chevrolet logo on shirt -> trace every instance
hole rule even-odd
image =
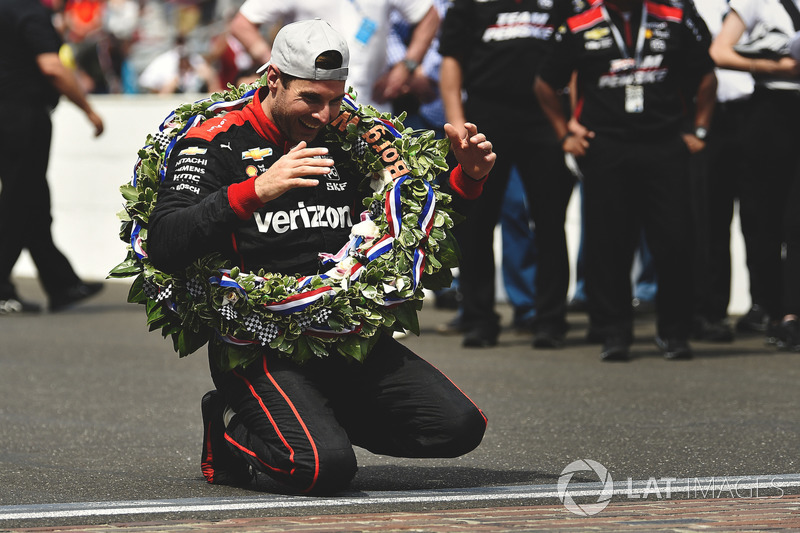
[[[242,160],[248,159],[252,159],[255,161],[260,161],[267,157],[271,156],[273,152],[272,148],[268,148],[264,149],[260,148],[252,148],[242,153]]]
[[[207,149],[194,146],[181,150],[179,154],[180,156],[187,155],[202,155],[207,153]]]
[[[610,29],[608,28],[601,27],[585,32],[585,39],[590,40],[598,40],[610,34]]]

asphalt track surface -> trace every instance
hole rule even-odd
[[[692,361],[665,361],[653,344],[653,317],[643,316],[637,322],[633,361],[626,363],[601,363],[598,346],[584,343],[586,316],[572,315],[567,347],[559,350],[533,350],[530,337],[505,329],[496,349],[462,349],[459,338],[438,335],[434,328],[452,316],[427,304],[421,315],[422,335],[402,341],[448,374],[486,413],[490,422],[482,446],[462,458],[442,460],[412,460],[375,456],[358,449],[360,468],[349,492],[329,498],[310,498],[281,494],[265,476],[246,489],[206,485],[199,470],[201,433],[200,398],[211,386],[205,356],[198,353],[181,360],[172,351],[171,342],[147,331],[142,308],[125,303],[126,284],[110,283],[101,295],[66,313],[0,317],[0,529],[153,522],[178,525],[197,520],[213,521],[273,517],[509,508],[544,505],[560,511],[565,520],[576,515],[564,510],[556,486],[567,466],[578,460],[596,461],[612,485],[602,485],[597,469],[577,470],[569,480],[569,493],[580,506],[610,500],[609,510],[632,504],[724,500],[742,504],[765,498],[780,502],[796,517],[800,479],[798,462],[800,354],[774,351],[758,337],[741,337],[731,344],[693,343],[697,355]],[[23,279],[20,285],[27,297],[37,298],[36,282]]]

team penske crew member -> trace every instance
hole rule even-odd
[[[362,177],[337,171],[336,162],[343,152],[316,139],[321,129],[339,114],[348,70],[349,50],[343,38],[321,19],[287,24],[276,36],[264,86],[245,109],[203,122],[176,144],[149,226],[148,251],[155,266],[173,272],[212,252],[218,252],[245,269],[260,269],[292,275],[317,273],[317,252],[333,249],[346,241],[360,197],[357,188]],[[217,390],[203,396],[204,435],[202,469],[209,483],[237,484],[248,482],[250,468],[267,474],[298,491],[319,493],[345,488],[357,470],[353,444],[382,455],[415,457],[454,457],[472,450],[481,441],[487,421],[480,410],[444,375],[389,336],[382,336],[363,365],[351,364],[335,355],[299,366],[266,347],[262,360],[226,373],[214,367],[216,346],[210,346],[212,376]],[[453,170],[450,183],[454,191],[470,198],[478,194],[496,157],[484,135],[470,124],[463,139],[450,124],[445,127],[460,165]]]
[[[688,358],[693,356],[688,342],[692,316],[692,235],[688,162],[688,153],[701,150],[715,100],[716,80],[708,50],[711,36],[690,2],[681,0],[605,0],[572,17],[559,29],[551,55],[545,60],[534,88],[564,150],[579,158],[584,184],[586,287],[591,329],[606,338],[601,357],[605,360],[628,359],[633,330],[630,271],[637,238],[642,224],[656,264],[659,288],[656,301],[657,319],[657,343],[667,358]],[[577,74],[577,104],[573,129],[568,129],[568,117],[555,91],[568,83],[574,70]],[[685,111],[694,101],[693,132],[682,134]]]
[[[499,157],[492,176],[480,198],[470,206],[473,214],[456,230],[463,259],[459,276],[459,287],[463,297],[461,321],[465,346],[482,347],[496,345],[500,331],[499,316],[495,311],[495,266],[493,252],[493,237],[512,167],[516,166],[526,191],[530,214],[533,219],[538,258],[535,284],[536,306],[533,326],[535,348],[555,348],[561,346],[567,329],[566,304],[569,279],[569,264],[564,226],[566,209],[575,182],[566,167],[556,137],[531,92],[536,72],[549,46],[550,38],[563,16],[558,9],[569,3],[534,0],[500,0],[489,2],[474,0],[455,0],[445,15],[440,38],[441,69],[440,86],[447,121],[459,128],[467,121],[481,124]],[[462,90],[466,92],[466,101],[462,103]]]

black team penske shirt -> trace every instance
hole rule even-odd
[[[715,67],[708,53],[711,38],[707,28],[691,3],[678,0],[646,0],[626,14],[616,10],[611,2],[597,2],[582,13],[569,17],[555,35],[553,48],[541,68],[540,74],[543,80],[557,89],[567,85],[573,72],[578,70],[576,116],[583,125],[599,134],[621,139],[638,140],[655,140],[672,137],[680,132],[684,118],[690,110],[700,79]]]
[[[549,41],[559,23],[567,16],[558,12],[559,6],[570,3],[557,0],[495,0],[491,1],[455,0],[448,10],[442,25],[439,50],[442,56],[454,57],[462,67],[464,88],[470,96],[503,101],[512,106],[539,108],[531,92],[536,73],[549,47]]]

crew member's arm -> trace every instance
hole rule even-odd
[[[102,119],[94,110],[88,101],[85,92],[78,82],[73,72],[63,65],[57,53],[43,53],[36,56],[37,65],[42,73],[59,92],[65,96],[85,113],[88,119],[94,127],[96,137],[103,133],[104,127]]]
[[[466,134],[464,127],[467,118],[465,112],[462,99],[465,86],[466,76],[469,72],[469,60],[475,47],[483,45],[474,36],[475,27],[477,23],[475,19],[473,0],[454,0],[446,12],[442,24],[439,39],[439,52],[441,59],[439,82],[440,95],[444,109],[445,119],[456,128],[461,136]]]
[[[405,60],[418,66],[422,61],[438,30],[440,22],[440,18],[436,9],[432,5],[425,16],[416,24],[406,51]],[[391,67],[387,74],[377,81],[372,93],[377,102],[385,102],[395,99],[403,93],[403,89],[414,72],[408,68],[406,61],[400,61]]]
[[[440,92],[446,120],[456,128],[461,135],[465,133],[464,125],[466,121],[462,98],[463,76],[462,68],[459,62],[455,57],[449,56],[443,56],[440,71]]]
[[[540,77],[536,77],[534,84],[534,92],[545,115],[550,122],[558,139],[566,139],[569,134],[568,123],[568,119],[562,101],[562,99],[554,88]]]
[[[559,90],[569,87],[571,103],[573,110],[577,108],[578,88],[575,53],[573,52],[575,38],[565,23],[554,33],[550,44],[551,48],[544,60],[534,82],[533,91],[544,114],[550,122],[561,147],[565,152],[577,157],[585,155],[590,143],[589,139],[594,138],[594,132],[580,124],[572,111],[565,109],[564,100]],[[578,39],[577,49],[581,50],[583,45],[582,40]]]
[[[716,101],[717,80],[714,71],[710,71],[701,78],[696,95],[695,104],[694,130],[683,137],[691,153],[697,153],[705,147],[705,138],[698,137],[698,131],[708,131],[711,121]]]
[[[537,77],[534,84],[534,92],[545,115],[549,120],[564,151],[578,157],[585,155],[589,145],[589,139],[595,134],[584,127],[569,127],[568,118],[563,105],[563,100],[554,87],[540,77]]]
[[[687,60],[682,62],[682,66],[686,69],[686,74],[690,80],[698,80],[694,96],[695,106],[694,127],[691,132],[682,136],[690,152],[695,153],[701,151],[705,146],[705,133],[710,126],[716,100],[717,82],[715,71],[715,64],[709,52],[712,41],[711,35],[704,21],[697,12],[693,5],[689,4],[686,9],[683,30],[685,34],[686,49],[685,53]]]
[[[231,33],[245,48],[254,60],[265,64],[271,56],[271,48],[260,32],[259,27],[244,16],[241,12],[237,12],[231,21],[229,27]]]
[[[745,23],[737,11],[733,10],[726,16],[721,29],[711,44],[709,52],[716,65],[721,68],[744,71],[748,71],[752,74],[763,74],[787,77],[797,77],[800,73],[800,66],[796,60],[790,57],[782,57],[777,60],[762,58],[747,58],[737,53],[734,48],[746,30]]]

